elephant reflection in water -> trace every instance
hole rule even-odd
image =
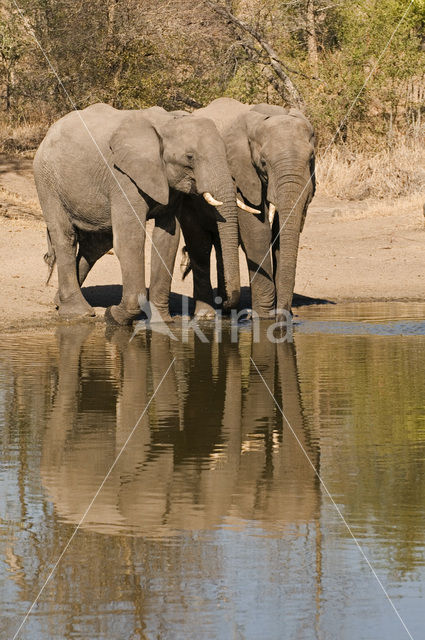
[[[126,328],[108,329],[107,341],[97,328],[79,327],[59,328],[59,380],[53,407],[44,437],[42,465],[43,483],[61,519],[75,524],[80,521],[108,472],[109,476],[90,508],[81,527],[98,532],[137,535],[154,538],[174,536],[184,531],[211,529],[224,523],[241,526],[252,520],[265,529],[282,531],[287,525],[313,522],[318,514],[320,495],[315,469],[319,466],[319,451],[303,419],[294,344],[275,344],[264,339],[255,344],[249,332],[241,333],[238,345],[228,340],[204,343],[194,337],[189,343],[175,342],[163,334],[139,335],[130,341]],[[276,397],[299,442],[275,406],[272,394]],[[269,388],[268,393],[252,361],[260,371]],[[106,369],[99,369],[99,362],[106,363]]]

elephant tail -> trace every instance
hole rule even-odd
[[[48,274],[47,279],[45,284],[48,285],[51,278],[56,261],[56,255],[52,245],[49,231],[47,228],[47,244],[48,248],[47,253],[43,255],[44,260],[48,266]]]
[[[188,251],[186,246],[185,245],[182,249],[182,257],[180,265],[182,276],[183,281],[190,272],[192,270],[192,266],[190,260]]]

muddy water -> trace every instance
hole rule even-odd
[[[335,639],[397,639],[410,637],[388,600],[383,587],[414,639],[424,637],[425,525],[425,305],[355,305],[299,310],[293,344],[255,343],[249,327],[243,327],[238,344],[231,344],[225,328],[221,344],[214,340],[211,328],[204,329],[211,342],[203,343],[192,335],[183,343],[160,334],[142,334],[131,340],[128,332],[84,325],[3,338],[0,348],[0,638],[51,639]],[[343,518],[381,581],[381,587],[352,537]]]

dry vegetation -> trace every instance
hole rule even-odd
[[[33,199],[30,199],[19,194],[4,187],[0,186],[0,215],[5,218],[23,218],[27,217],[36,218],[41,218],[41,209],[39,203]]]
[[[9,153],[19,153],[26,152],[30,154],[34,152],[37,148],[44,136],[48,127],[48,122],[34,122],[26,124],[20,124],[14,125],[10,123],[0,122],[0,152]]]
[[[397,143],[392,146],[373,153],[365,151],[351,151],[345,147],[333,147],[320,153],[317,164],[317,177],[321,192],[329,196],[349,200],[363,200],[367,198],[392,199],[422,193],[425,200],[425,145],[423,141],[417,138],[400,138]]]
[[[0,152],[29,154],[37,147],[50,123],[72,108],[34,39],[38,39],[78,108],[101,100],[119,108],[141,108],[157,104],[166,108],[189,109],[204,105],[222,94],[247,102],[296,103],[304,109],[315,126],[319,142],[317,173],[321,191],[329,196],[353,200],[395,198],[425,192],[425,130],[422,122],[425,111],[425,1],[414,0],[403,20],[407,0],[342,0],[335,2],[324,0],[143,0],[22,0],[19,4],[25,15],[24,20],[11,0],[5,0],[0,7]]]

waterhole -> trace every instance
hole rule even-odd
[[[257,343],[247,325],[233,343],[225,326],[219,342],[212,327],[204,329],[208,343],[191,336],[184,342],[150,330],[133,337],[130,331],[83,324],[5,336],[0,344],[0,637],[34,639],[267,639],[396,639],[423,636],[425,555],[425,304],[327,305],[297,310],[292,343],[272,344],[262,336]]]

